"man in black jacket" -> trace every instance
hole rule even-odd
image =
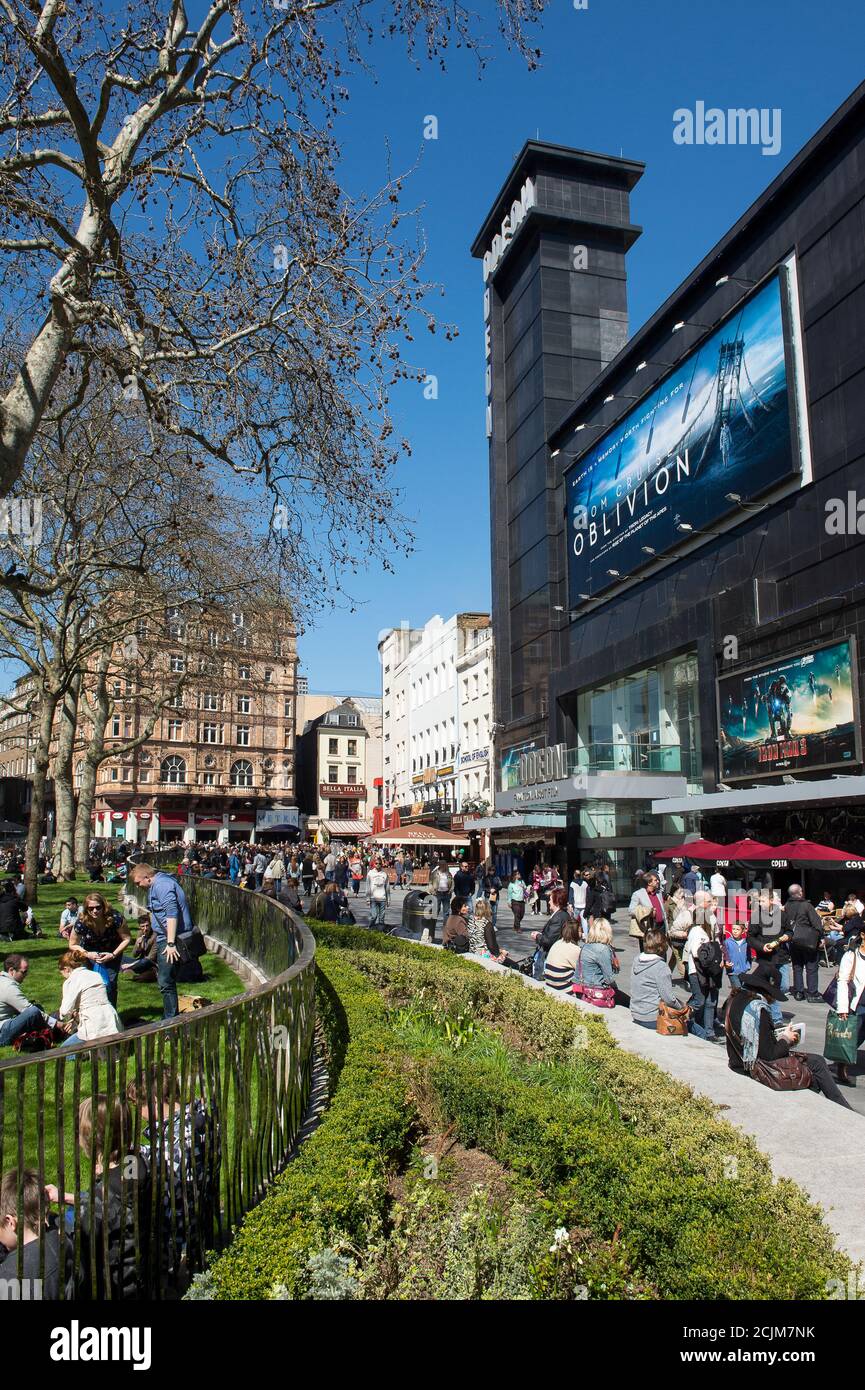
[[[793,969],[795,999],[800,1002],[807,997],[809,1002],[822,1002],[818,990],[818,951],[823,929],[822,923],[812,904],[805,898],[801,884],[791,884],[788,893],[788,899],[783,912],[783,929],[791,937],[790,950]],[[807,996],[803,989],[803,970],[807,984]]]
[[[725,1028],[729,1068],[735,1072],[750,1076],[755,1061],[773,1062],[788,1056],[798,1043],[799,1034],[789,1026],[777,1032],[773,1026],[769,1006],[770,1002],[785,1002],[788,998],[780,987],[780,973],[775,967],[759,961],[749,974],[741,977],[741,988],[733,993],[728,1004]],[[804,1054],[811,1074],[810,1089],[847,1108],[851,1108],[835,1082],[826,1060],[820,1054]],[[753,1024],[753,1019],[743,1020],[746,1009],[757,1001],[766,1005],[760,1009],[755,1054],[749,1063],[748,1024]]]

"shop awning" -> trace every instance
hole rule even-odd
[[[470,826],[472,831],[515,832],[530,831],[534,829],[565,829],[567,821],[566,815],[536,813],[527,815],[482,817],[471,821]]]
[[[186,828],[188,825],[188,817],[184,814],[176,815],[166,812],[158,812],[161,827],[179,827]]]
[[[365,820],[322,820],[320,828],[324,829],[332,837],[347,838],[370,835],[371,831],[370,822]]]
[[[865,799],[865,775],[839,776],[827,779],[760,786],[706,793],[658,798],[652,798],[652,810],[655,815],[713,812],[720,813],[745,809],[755,810],[794,806],[841,804],[847,801]]]
[[[416,825],[375,835],[375,843],[385,845],[418,844],[430,844],[447,845],[455,847],[469,847],[470,841],[465,837],[430,826]]]

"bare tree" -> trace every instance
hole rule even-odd
[[[0,0],[0,55],[9,90],[0,104],[0,246],[9,301],[5,336],[20,335],[21,349],[0,387],[0,496],[14,486],[66,367],[83,390],[96,363],[114,375],[120,391],[143,402],[153,424],[235,474],[265,479],[277,518],[289,512],[296,545],[306,535],[313,563],[337,568],[358,551],[386,556],[406,543],[390,488],[391,467],[401,453],[388,412],[390,390],[399,379],[421,374],[402,359],[417,323],[435,331],[420,273],[423,247],[412,215],[399,210],[401,179],[391,175],[366,202],[354,201],[337,182],[336,120],[345,103],[344,74],[363,63],[362,48],[375,34],[404,36],[409,52],[440,60],[452,41],[481,55],[482,32],[470,12],[445,0],[397,0],[376,6],[353,0],[208,0],[190,22],[182,0],[139,0],[126,6],[41,0]],[[498,0],[498,22],[506,37],[535,63],[524,33],[545,0]]]

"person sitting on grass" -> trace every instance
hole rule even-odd
[[[73,1247],[68,1235],[60,1231],[53,1216],[43,1216],[43,1205],[52,1199],[44,1188],[37,1172],[26,1168],[20,1173],[14,1168],[4,1173],[0,1185],[0,1300],[58,1300],[61,1274],[61,1247],[65,1299],[74,1299],[78,1292],[73,1266]],[[44,1249],[44,1268],[41,1259],[40,1249]],[[23,1254],[19,1265],[19,1248]]]
[[[59,1016],[61,1023],[68,1035],[65,1045],[116,1035],[123,1031],[123,1025],[115,1009],[109,1000],[104,981],[95,971],[89,958],[79,951],[68,950],[58,958],[58,968],[64,980]]]
[[[60,917],[58,934],[68,941],[72,930],[80,918],[80,906],[77,897],[71,896],[66,901],[65,905]]]
[[[152,983],[157,981],[157,939],[153,930],[151,913],[142,911],[137,919],[138,933],[133,950],[134,961],[121,965],[121,972],[129,972],[138,983]]]
[[[0,1047],[11,1046],[18,1037],[45,1026],[45,1017],[41,1008],[26,997],[22,988],[29,970],[29,962],[26,956],[18,953],[11,953],[5,958],[0,976]]]
[[[148,1266],[150,1207],[150,1170],[143,1156],[134,1148],[132,1113],[126,1101],[101,1095],[81,1101],[78,1114],[78,1141],[83,1156],[82,1175],[87,1187],[78,1194],[66,1193],[62,1198],[55,1185],[46,1186],[45,1192],[51,1202],[66,1204],[66,1230],[74,1230],[76,1210],[81,1234],[82,1271],[86,1288],[91,1288],[94,1272],[98,1299],[129,1299],[139,1297],[146,1286]],[[92,1161],[96,1178],[91,1190],[89,1180]]]
[[[201,1255],[200,1245],[210,1232],[210,1213],[217,1185],[220,1160],[218,1126],[202,1098],[196,1097],[186,1104],[181,1103],[178,1077],[166,1066],[161,1071],[155,1065],[142,1075],[131,1079],[127,1086],[127,1098],[131,1106],[139,1111],[142,1124],[140,1152],[151,1173],[170,1173],[163,1194],[162,1230],[166,1267],[175,1267],[183,1253]]]
[[[12,880],[5,880],[0,891],[0,940],[10,941],[24,938],[25,934],[23,903]]]

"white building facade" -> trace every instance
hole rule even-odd
[[[402,815],[447,817],[462,813],[463,793],[481,798],[491,785],[490,774],[490,619],[488,614],[457,614],[446,620],[436,615],[422,628],[390,629],[379,642],[382,677],[383,788],[385,810],[399,808]],[[463,769],[462,755],[468,755]]]

